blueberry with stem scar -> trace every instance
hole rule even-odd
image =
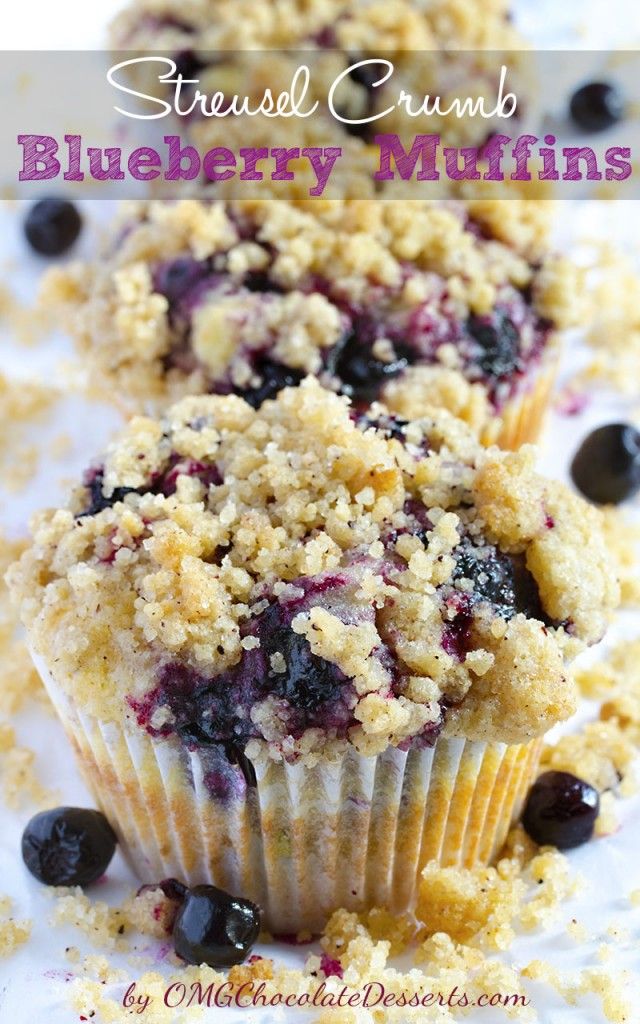
[[[32,875],[44,884],[58,886],[87,886],[103,875],[113,856],[117,840],[116,835],[103,814],[99,811],[69,807],[61,807],[36,814],[26,826],[22,839],[22,854],[25,864]]]

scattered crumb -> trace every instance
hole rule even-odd
[[[568,860],[556,850],[543,849],[525,865],[516,858],[502,858],[494,868],[476,867],[471,869],[442,868],[433,862],[425,867],[419,891],[416,915],[424,925],[423,935],[443,931],[459,942],[472,942],[482,947],[503,950],[509,948],[515,935],[513,926],[516,920],[525,929],[548,926],[555,918],[560,904],[576,892],[580,881],[576,876],[570,876]]]
[[[618,829],[619,825],[616,806],[616,799],[614,795],[611,791],[606,791],[600,795],[600,808],[598,816],[595,823],[594,836],[599,837],[614,834]]]
[[[497,868],[476,867],[471,869],[443,868],[432,862],[425,867],[419,889],[416,915],[424,926],[424,936],[428,937],[438,932],[445,932],[456,941],[464,943],[474,939],[495,949],[506,949],[513,939],[514,933],[511,924],[523,904],[526,884],[510,870],[503,869],[510,862],[500,862]]]
[[[110,906],[106,902],[92,899],[79,887],[59,887],[52,890],[55,900],[54,908],[49,922],[54,925],[69,924],[77,928],[89,938],[93,945],[104,950],[126,951],[130,948],[126,934],[133,930],[160,937],[166,937],[166,932],[159,933],[150,902],[147,898],[150,893],[140,898],[133,894],[120,906]],[[156,893],[154,902],[158,904],[161,898]]]
[[[179,904],[175,901],[167,898],[159,887],[146,887],[132,896],[123,904],[122,910],[125,917],[127,926],[132,928],[143,934],[160,939],[165,939],[171,935],[174,921]]]
[[[32,924],[31,920],[15,920],[9,915],[11,910],[11,901],[9,897],[0,895],[0,957],[7,957],[22,945],[26,943],[31,933]]]
[[[630,937],[630,932],[628,928],[619,922],[615,921],[606,928],[606,934],[617,944],[629,942]]]
[[[11,380],[0,372],[0,432],[3,442],[0,452],[0,469],[4,489],[11,493],[23,489],[33,477],[37,468],[40,449],[29,437],[31,427],[41,423],[59,396],[59,392],[50,387],[30,381]]]
[[[19,630],[18,616],[10,600],[8,590],[3,580],[4,574],[11,563],[19,556],[26,546],[24,541],[12,541],[0,532],[0,715],[7,718],[22,709],[28,700],[35,698],[47,704],[45,692],[25,645],[17,634]]]

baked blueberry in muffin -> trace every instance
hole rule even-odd
[[[130,208],[105,257],[71,272],[59,271],[50,277],[50,298],[63,297],[72,327],[99,380],[131,406],[162,404],[187,393],[235,393],[255,406],[311,373],[363,410],[376,399],[404,417],[417,417],[431,404],[441,405],[468,422],[488,440],[498,438],[513,448],[537,433],[553,376],[557,330],[575,317],[576,296],[569,265],[545,252],[544,209],[537,203],[480,201],[464,204],[344,202],[274,203],[156,203]]]

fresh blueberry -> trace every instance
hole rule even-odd
[[[488,601],[499,615],[508,620],[519,612],[546,623],[547,618],[541,606],[538,589],[521,556],[505,554],[492,545],[474,546],[468,538],[464,538],[454,552],[456,560],[453,577],[469,579],[473,582],[473,591],[468,595],[471,602]]]
[[[177,954],[190,964],[206,964],[215,968],[228,967],[241,963],[246,958],[258,937],[260,929],[260,909],[248,900],[235,897],[211,885],[199,885],[188,892],[177,915],[173,932],[174,947]]]
[[[103,814],[99,811],[68,807],[61,807],[36,814],[26,826],[22,838],[22,854],[24,862],[31,874],[44,884],[56,886],[87,886],[103,875],[113,856],[117,840],[116,835]]]
[[[386,362],[373,355],[373,339],[362,338],[357,330],[353,330],[346,338],[332,357],[330,369],[343,383],[345,391],[356,400],[370,401],[376,398],[385,382],[397,376],[405,370],[413,360],[411,350],[406,346],[398,343],[394,344],[395,358]]]
[[[640,431],[631,425],[623,423],[613,423],[598,428],[588,434],[576,452],[571,465],[571,473],[574,483],[584,496],[597,504],[617,504],[635,495],[640,489]]]
[[[511,374],[518,369],[520,362],[519,334],[512,320],[502,310],[495,310],[492,314],[484,316],[471,315],[468,319],[466,325],[467,330],[479,347],[479,351],[475,361],[485,375],[491,378],[500,378]]]
[[[256,367],[256,372],[262,379],[262,383],[254,387],[239,391],[239,395],[254,408],[258,409],[265,400],[273,398],[284,388],[297,386],[303,378],[303,373],[295,369],[273,361],[264,357]]]
[[[539,777],[530,790],[522,817],[523,826],[530,837],[539,845],[552,845],[560,849],[569,849],[580,845],[591,839],[599,809],[599,795],[595,788],[588,783],[570,773],[561,771],[548,771]]]
[[[572,96],[570,102],[570,115],[576,125],[584,131],[595,132],[609,128],[620,121],[624,114],[624,100],[619,90],[613,85],[603,82],[590,82],[579,88]]]
[[[47,256],[56,256],[65,253],[76,241],[81,231],[82,219],[75,205],[67,200],[45,199],[34,204],[29,211],[24,224],[25,235],[30,245],[37,253]]]

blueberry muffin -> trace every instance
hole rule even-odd
[[[380,132],[398,133],[407,147],[419,129],[442,135],[444,145],[483,144],[492,132],[505,129],[499,117],[469,117],[446,113],[453,97],[484,97],[487,111],[495,107],[501,63],[509,64],[509,88],[521,101],[508,123],[511,134],[535,128],[535,90],[523,41],[510,20],[509,5],[502,0],[307,0],[236,0],[232,5],[223,0],[135,0],[115,21],[112,34],[113,46],[128,52],[149,50],[174,58],[177,70],[209,97],[222,90],[226,97],[250,96],[254,109],[268,85],[274,96],[290,88],[295,70],[304,63],[311,71],[303,111],[318,103],[313,117],[284,120],[263,116],[202,117],[197,106],[190,117],[176,118],[175,128],[202,153],[222,143],[236,153],[243,146],[273,147],[338,146],[344,151],[322,196],[362,198],[378,193],[395,196],[407,190],[402,181],[381,182],[374,179],[380,156],[373,139]],[[193,193],[214,189],[229,198],[254,198],[258,189],[281,198],[307,196],[311,182],[302,164],[296,168],[296,180],[245,184],[235,178],[212,186],[204,178],[182,184]],[[426,96],[440,96],[443,115],[430,111],[427,128],[396,104],[402,89],[414,98],[412,106],[417,109]],[[157,69],[145,64],[135,70],[140,93],[158,93]],[[379,65],[354,66],[372,57],[393,62],[393,76],[379,85],[385,69]],[[444,175],[431,196],[449,194],[459,186]],[[343,74],[334,98],[335,118],[327,102],[332,85]],[[182,106],[187,109],[192,99],[187,85]]]
[[[577,300],[571,264],[550,254],[546,244],[548,205],[524,200],[453,203],[314,200],[296,203],[267,201],[151,203],[127,207],[101,258],[82,266],[52,272],[44,294],[49,305],[61,305],[102,393],[113,394],[130,409],[162,407],[187,393],[236,393],[254,406],[312,373],[327,387],[349,396],[358,409],[380,399],[390,411],[412,419],[436,403],[465,420],[487,441],[513,448],[538,436],[557,365],[557,330],[576,319]]]
[[[411,422],[376,405],[362,411],[310,378],[256,408],[237,395],[186,397],[158,420],[138,416],[86,475],[67,508],[43,512],[33,523],[33,543],[7,574],[36,659],[92,789],[144,881],[171,876],[192,883],[210,882],[259,901],[268,927],[278,933],[319,928],[336,907],[410,907],[421,868],[430,858],[446,865],[486,862],[498,851],[534,771],[541,734],[574,711],[577,698],[566,661],[602,636],[619,588],[610,574],[597,510],[533,470],[534,449],[511,453],[482,448],[465,425],[441,409]]]

